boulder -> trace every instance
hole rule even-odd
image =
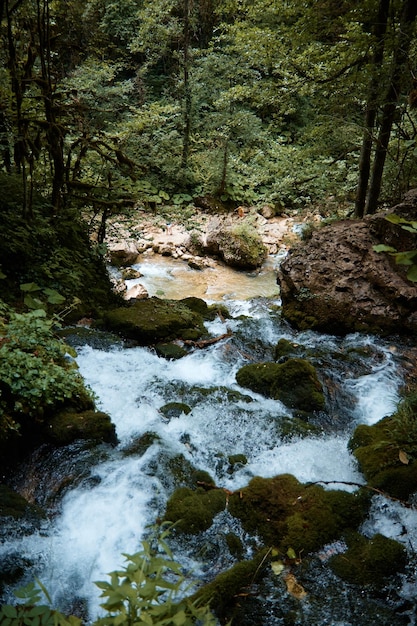
[[[267,362],[248,364],[238,370],[236,377],[238,384],[264,396],[273,398],[282,402],[288,407],[308,412],[324,410],[325,406],[325,400],[322,386],[313,365],[304,359],[295,358],[286,360],[282,363]]]
[[[235,223],[231,223],[215,219],[209,226],[204,244],[204,253],[211,255],[218,256],[228,265],[235,268],[248,270],[255,269],[261,266],[267,255],[267,249],[264,244],[260,235],[255,228],[246,222],[242,221]]]
[[[283,317],[299,329],[311,329],[339,334],[359,331],[386,334],[417,331],[417,285],[407,280],[403,266],[396,265],[390,254],[374,252],[373,246],[382,243],[394,246],[398,251],[417,247],[416,236],[385,220],[387,212],[359,220],[345,220],[328,225],[314,231],[310,240],[291,250],[278,272],[278,280],[281,290]],[[409,215],[414,202],[414,212],[417,205],[417,194],[409,194],[403,203],[390,211],[400,215]]]
[[[44,426],[46,437],[56,445],[66,445],[78,439],[89,440],[97,442],[104,442],[114,444],[118,443],[114,426],[108,414],[98,411],[91,410],[83,412],[63,411],[53,416]]]
[[[110,261],[112,265],[119,266],[127,266],[132,265],[136,263],[138,259],[138,249],[136,244],[134,241],[124,240],[123,241],[111,243],[108,244],[108,249],[110,257]]]
[[[133,305],[116,308],[105,313],[103,322],[106,328],[126,338],[136,341],[142,345],[149,345],[169,341],[177,338],[195,340],[206,334],[203,317],[190,308],[185,301],[163,300],[156,297],[140,300],[133,300]]]
[[[139,300],[148,298],[149,294],[144,286],[140,284],[136,284],[122,293],[125,300],[130,300],[135,299]]]

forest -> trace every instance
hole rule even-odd
[[[106,267],[105,227],[110,219],[138,209],[156,217],[168,207],[185,214],[188,206],[213,206],[232,212],[238,207],[268,207],[274,216],[316,211],[328,217],[336,206],[349,218],[363,218],[400,201],[406,191],[417,187],[417,1],[411,0],[53,0],[0,0],[0,472],[4,477],[33,447],[44,442],[49,419],[64,408],[73,420],[76,413],[97,415],[94,396],[70,360],[76,353],[60,339],[61,327],[85,316],[96,318],[104,309],[122,305],[112,290]],[[180,570],[165,540],[168,534],[162,526],[152,544],[145,542],[126,570],[114,572],[110,583],[98,583],[111,615],[96,624],[134,624],[137,616],[173,588],[170,576]],[[34,583],[22,590],[23,608],[0,608],[0,622],[12,626],[24,623],[78,625],[81,619],[34,607],[48,591]],[[215,624],[207,596],[176,604],[170,601],[146,624]],[[126,615],[124,607],[138,578],[156,583],[135,599],[134,614]],[[102,440],[113,445],[115,434],[109,417],[100,412]],[[406,431],[413,429],[412,452],[401,439],[400,460],[405,466],[416,453],[415,422]],[[251,578],[271,555],[262,552],[240,576]],[[416,282],[416,250],[406,261],[414,267],[409,280]],[[415,235],[417,222],[402,220],[402,225]],[[292,549],[284,559],[294,565],[300,559]],[[299,499],[298,485],[290,485],[291,498]],[[225,499],[225,493],[216,487],[210,493]],[[396,552],[392,560],[402,563],[403,554]],[[208,591],[216,597],[217,587]]]
[[[416,182],[417,93],[416,4],[411,0],[345,0],[336,4],[331,0],[287,1],[279,0],[139,0],[105,1],[1,0],[0,144],[2,173],[20,177],[24,214],[30,219],[35,193],[40,192],[53,211],[90,209],[105,215],[141,202],[151,207],[169,203],[182,206],[204,195],[242,204],[270,203],[277,211],[325,202],[330,197],[350,203],[356,216],[374,212],[379,206],[395,200]]]

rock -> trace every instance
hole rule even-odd
[[[123,280],[131,280],[141,278],[142,276],[141,272],[137,270],[132,267],[126,267],[128,268],[123,268],[121,272]]]
[[[407,558],[404,546],[394,540],[378,534],[369,539],[355,532],[347,538],[348,550],[344,553],[333,556],[329,562],[331,569],[339,576],[350,583],[362,586],[381,587],[394,574],[405,569]]]
[[[115,427],[110,418],[106,413],[91,410],[80,413],[72,411],[64,411],[54,416],[45,424],[44,429],[46,435],[48,439],[57,445],[66,445],[78,439],[90,440],[115,444],[117,441]]]
[[[390,233],[388,240],[393,241],[393,229],[402,230],[399,226],[391,225],[385,228],[384,214],[353,221],[341,221],[314,231],[310,240],[293,249],[281,265],[278,276],[281,292],[283,317],[299,329],[312,329],[339,334],[357,331],[388,334],[401,331],[414,333],[417,329],[417,286],[406,279],[402,274],[401,267],[395,265],[390,255],[373,251],[373,245],[386,242],[376,238],[376,233]],[[402,236],[398,235],[394,242],[399,243]]]
[[[135,299],[140,300],[148,298],[149,296],[148,292],[144,286],[140,284],[136,284],[122,293],[125,300],[130,300]]]
[[[233,224],[215,219],[211,223],[207,232],[204,244],[204,251],[206,254],[218,256],[228,265],[241,269],[255,269],[261,266],[267,255],[267,249],[263,243],[260,235],[254,227],[243,220]]]
[[[186,350],[181,346],[173,342],[168,343],[159,343],[155,345],[155,350],[158,356],[160,356],[168,360],[175,360],[179,359],[188,354],[187,350]]]
[[[138,250],[135,242],[127,240],[123,240],[121,241],[108,244],[108,249],[111,263],[116,266],[123,266],[132,265],[137,262],[138,258]]]
[[[143,345],[149,345],[173,340],[178,338],[196,340],[206,333],[203,317],[192,310],[181,300],[163,300],[155,297],[142,300],[137,300],[130,306],[116,308],[105,313],[103,321],[105,327],[119,334],[128,339],[132,339]]]
[[[169,420],[173,418],[179,417],[183,414],[188,415],[191,411],[191,407],[184,403],[178,402],[170,402],[160,407],[159,411],[163,414],[165,418]]]
[[[224,490],[220,489],[211,489],[207,491],[200,487],[195,490],[187,487],[179,487],[174,493],[168,501],[164,518],[166,521],[175,522],[175,527],[177,531],[187,534],[195,534],[207,530],[211,526],[214,516],[224,510],[226,505],[226,494]]]
[[[318,549],[325,544],[339,537],[348,529],[356,530],[366,517],[371,496],[365,490],[352,493],[336,490],[326,490],[317,485],[304,485],[289,473],[269,478],[255,477],[250,481],[249,485],[229,496],[229,513],[240,519],[243,527],[247,532],[259,534],[265,545],[275,546],[285,554],[290,547],[298,554],[302,552],[303,556]]]
[[[294,358],[280,363],[268,362],[248,364],[239,369],[236,375],[236,379],[239,385],[250,389],[255,392],[281,401],[289,407],[309,412],[323,410],[325,406],[325,401],[322,386],[318,378],[314,366],[304,359]]]
[[[370,426],[364,424],[357,426],[349,442],[349,446],[357,460],[361,470],[370,485],[389,494],[393,497],[406,501],[411,494],[417,491],[417,421],[415,417],[417,409],[417,394],[413,394],[401,402],[395,414],[384,418],[375,424]]]

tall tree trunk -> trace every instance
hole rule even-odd
[[[375,39],[375,43],[374,52],[372,60],[372,76],[367,101],[364,125],[364,130],[359,165],[359,177],[356,196],[355,209],[355,215],[358,217],[363,217],[365,210],[366,197],[370,175],[374,128],[378,109],[378,98],[380,91],[380,71],[384,55],[385,39],[390,4],[390,0],[380,0],[378,10],[373,28],[373,35]]]
[[[191,121],[191,91],[189,77],[189,70],[190,56],[189,52],[190,38],[190,2],[193,0],[184,0],[184,33],[183,56],[183,70],[184,92],[184,122],[182,159],[181,166],[183,170],[187,169],[190,145]]]
[[[390,83],[382,112],[382,118],[378,136],[368,196],[365,211],[369,215],[376,211],[381,188],[383,172],[392,128],[404,79],[408,71],[407,64],[408,55],[411,43],[413,25],[417,15],[417,0],[405,0],[403,6],[394,56]]]

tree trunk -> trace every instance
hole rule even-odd
[[[191,123],[191,93],[189,77],[189,64],[190,60],[189,56],[190,32],[190,0],[184,0],[184,32],[183,59],[184,102],[184,124],[183,145],[181,166],[184,171],[187,168],[188,162],[190,143]]]
[[[385,100],[385,104],[382,111],[382,119],[378,136],[368,196],[365,211],[368,215],[374,213],[377,209],[383,174],[391,132],[396,113],[404,79],[408,71],[407,62],[411,41],[413,24],[417,15],[417,0],[406,0],[403,4],[396,47],[393,60],[390,85]]]
[[[366,108],[364,130],[359,165],[359,178],[356,196],[355,209],[355,215],[358,217],[363,217],[365,210],[366,196],[368,187],[371,165],[371,160],[374,130],[378,107],[378,98],[380,91],[380,71],[384,55],[385,39],[390,4],[390,0],[380,0],[375,22],[373,28],[373,33],[375,40],[375,45],[372,63],[372,77],[369,89]]]

